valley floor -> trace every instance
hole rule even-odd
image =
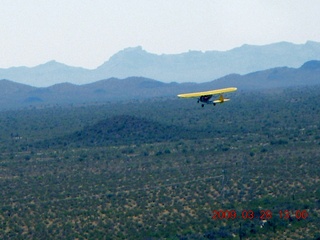
[[[274,93],[257,93],[255,102],[249,102],[253,93],[237,95],[234,101],[214,108],[202,108],[194,102],[187,102],[171,99],[132,105],[128,103],[70,108],[60,107],[37,110],[9,111],[1,113],[0,122],[1,127],[0,184],[0,239],[47,239],[58,238],[81,239],[277,239],[316,239],[320,237],[320,192],[319,188],[320,174],[320,127],[317,120],[320,112],[316,90],[305,89],[313,100],[300,98],[295,89]],[[168,125],[172,136],[168,138],[143,134],[147,130],[160,128],[163,133]]]

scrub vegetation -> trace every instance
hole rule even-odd
[[[319,123],[320,109],[319,87],[300,88],[280,89],[256,92],[240,91],[232,94],[230,102],[215,107],[207,105],[203,108],[193,100],[161,98],[144,101],[132,101],[104,104],[73,106],[58,106],[0,112],[0,239],[225,239],[318,239],[320,230],[320,127]],[[212,219],[214,210],[236,210],[237,219]],[[264,210],[271,210],[272,216],[265,220],[260,218]],[[289,219],[280,218],[280,211],[290,213]],[[309,215],[305,219],[294,214],[303,211]],[[246,213],[254,213],[252,220]]]

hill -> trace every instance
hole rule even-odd
[[[294,44],[286,42],[281,42],[262,46],[246,45],[226,51],[208,51],[204,52],[196,51],[191,51],[179,54],[166,54],[158,55],[147,52],[140,47],[130,48],[125,49],[115,54],[107,61],[95,69],[90,70],[84,68],[67,66],[67,65],[53,61],[33,67],[14,67],[6,69],[0,69],[0,79],[9,79],[17,82],[39,87],[47,87],[58,83],[69,82],[75,84],[85,84],[94,82],[102,79],[115,78],[126,78],[134,76],[139,76],[147,78],[156,79],[165,82],[207,82],[233,73],[242,74],[278,67],[298,67],[307,61],[314,60],[320,60],[320,43],[308,41],[304,44]]]
[[[120,145],[133,145],[145,143],[149,143],[171,141],[175,141],[182,137],[184,137],[188,134],[188,130],[175,126],[162,124],[158,122],[128,115],[119,115],[102,120],[93,125],[85,126],[83,129],[65,137],[57,139],[46,144],[53,145],[62,144],[65,146],[69,145],[78,146],[97,146]]]

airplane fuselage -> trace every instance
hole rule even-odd
[[[199,99],[200,102],[209,103],[210,101],[209,100],[211,99],[212,95],[208,95],[210,96],[201,96]]]

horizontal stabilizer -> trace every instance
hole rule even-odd
[[[222,103],[228,101],[230,101],[230,99],[224,98],[223,100],[221,99],[217,99],[212,102],[214,103]]]

